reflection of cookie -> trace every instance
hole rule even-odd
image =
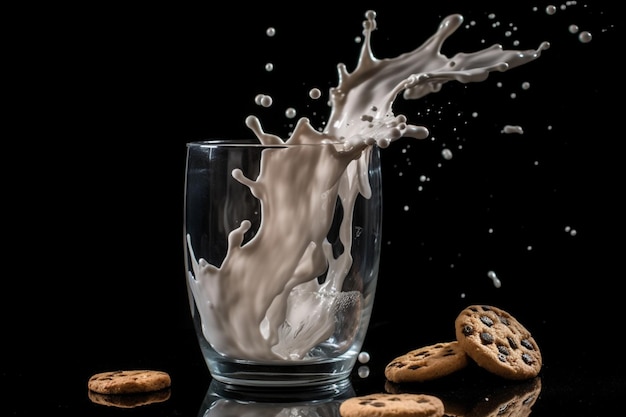
[[[89,390],[88,395],[89,399],[94,403],[108,406],[112,406],[120,408],[133,408],[150,404],[163,402],[169,399],[171,393],[170,389],[163,389],[163,390],[144,393],[126,394],[102,394]]]
[[[94,392],[102,394],[127,394],[142,393],[162,390],[171,386],[171,381],[170,376],[166,372],[151,370],[130,370],[126,371],[116,371],[99,373],[92,376],[88,382],[88,389]]]
[[[483,305],[472,305],[463,310],[456,318],[455,323],[456,338],[467,355],[483,368],[501,377],[518,380],[531,378],[537,376],[542,366],[542,357],[538,345],[528,330],[508,313],[496,307]]]
[[[444,406],[444,416],[449,417],[454,417],[465,416],[470,409],[467,405],[468,401],[460,395],[454,389],[450,390],[449,388],[437,391],[430,390],[424,392],[425,384],[419,384],[419,393],[433,395],[439,398],[442,402]],[[394,394],[411,393],[415,393],[416,386],[412,384],[399,384],[386,380],[384,386],[385,392]]]
[[[477,404],[467,417],[528,417],[531,413],[531,409],[537,400],[541,391],[541,380],[539,376],[534,379],[520,383],[520,385],[503,388],[490,395],[486,396],[484,400]]]
[[[339,410],[341,417],[439,417],[443,416],[444,410],[444,406],[441,400],[437,397],[431,395],[421,394],[391,394],[380,393],[349,398],[342,403]]]
[[[385,375],[388,380],[396,383],[413,382],[420,382],[442,377],[450,374],[463,368],[467,365],[468,361],[466,354],[457,341],[438,343],[410,351],[392,360],[385,368]]]

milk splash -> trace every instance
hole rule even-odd
[[[263,131],[259,118],[250,115],[245,122],[263,145],[295,144],[325,144],[330,146],[305,146],[278,148],[264,153],[260,172],[256,179],[248,178],[236,168],[231,175],[261,201],[262,224],[254,238],[242,245],[244,233],[251,227],[250,221],[243,221],[240,227],[230,232],[227,256],[219,267],[195,257],[189,235],[187,237],[192,266],[188,281],[201,318],[203,334],[217,352],[235,358],[265,361],[293,361],[310,359],[313,349],[333,335],[335,310],[338,304],[354,301],[361,293],[342,291],[343,281],[352,263],[350,255],[352,226],[350,213],[359,194],[369,198],[370,190],[366,174],[370,151],[375,146],[385,148],[402,137],[424,139],[430,134],[426,127],[408,123],[407,116],[393,113],[394,100],[400,95],[411,101],[439,91],[448,80],[464,83],[484,81],[493,71],[502,72],[537,59],[549,45],[546,41],[534,50],[505,50],[498,44],[472,53],[458,53],[450,58],[441,53],[442,45],[462,24],[464,18],[456,13],[444,18],[435,33],[418,48],[391,59],[378,59],[373,55],[370,44],[372,33],[376,28],[375,11],[367,11],[363,25],[364,39],[356,69],[350,74],[343,63],[338,65],[338,85],[330,90],[331,112],[325,130],[316,131],[305,116],[299,119],[291,136],[286,140]],[[334,257],[326,238],[331,225],[336,201],[341,201],[344,213],[340,233],[345,250],[338,258]],[[321,284],[317,277],[326,271],[328,275]]]

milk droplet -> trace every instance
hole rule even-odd
[[[453,155],[451,150],[447,148],[444,148],[441,153],[444,159],[448,160],[452,159]]]
[[[518,134],[523,134],[523,128],[520,126],[509,125],[505,125],[501,132],[507,134],[517,133]]]
[[[296,111],[294,108],[290,107],[291,108],[287,108],[285,112],[285,116],[288,118],[294,118],[296,115]]]
[[[583,43],[587,43],[591,41],[592,37],[591,33],[587,31],[584,31],[579,34],[579,41]]]
[[[579,29],[578,25],[572,24],[568,27],[569,32],[573,34],[576,33],[578,33]]]
[[[370,370],[368,366],[360,366],[357,371],[359,377],[362,378],[366,378],[369,376],[370,372]]]
[[[488,271],[487,276],[493,281],[494,287],[499,288],[501,287],[501,282],[494,271]]]
[[[265,70],[269,72],[273,71],[274,67],[272,63],[267,63],[265,66]]]
[[[258,105],[265,107],[269,107],[273,104],[273,100],[270,96],[263,94],[258,94],[255,98],[255,103]]]
[[[547,15],[554,15],[556,13],[557,9],[554,5],[550,5],[545,8]]]
[[[309,97],[313,99],[317,99],[321,97],[321,91],[317,88],[312,88],[309,92]]]
[[[360,352],[358,356],[358,360],[359,362],[364,364],[369,362],[370,358],[370,356],[368,352]]]
[[[268,37],[272,37],[275,36],[276,32],[275,28],[273,27],[268,27],[266,30],[266,34]]]
[[[523,82],[522,85],[522,89],[527,90],[530,88],[530,83],[528,82]]]

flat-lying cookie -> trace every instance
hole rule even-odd
[[[385,368],[385,376],[389,381],[397,383],[414,382],[421,382],[443,377],[464,368],[468,363],[468,358],[465,352],[461,347],[458,341],[453,341],[449,342],[443,342],[434,344],[410,351],[392,360]]]
[[[391,394],[380,393],[349,398],[340,405],[339,410],[341,417],[441,417],[444,413],[444,406],[442,401],[438,397],[424,394]]]
[[[95,374],[88,380],[88,390],[102,394],[129,394],[142,393],[162,390],[171,386],[171,379],[168,373],[162,371],[150,370],[128,370],[124,371],[120,370]]]
[[[455,321],[455,331],[457,340],[467,355],[481,367],[497,375],[508,379],[519,380],[532,378],[538,375],[542,366],[542,355],[536,342],[529,331],[507,312],[496,307],[484,305],[473,305],[464,309],[457,317]]]

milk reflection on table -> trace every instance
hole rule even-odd
[[[195,237],[186,234],[186,249],[189,255],[189,286],[201,320],[201,330],[205,338],[220,355],[245,360],[267,362],[305,362],[316,358],[318,348],[334,333],[336,321],[332,319],[340,305],[347,304],[354,308],[368,308],[370,300],[359,299],[361,293],[345,291],[343,283],[354,262],[350,250],[355,233],[359,233],[351,221],[353,207],[358,196],[370,198],[368,178],[372,153],[401,138],[425,139],[430,134],[426,127],[409,123],[407,117],[392,110],[394,100],[401,94],[407,100],[418,99],[437,91],[448,81],[467,83],[485,80],[492,71],[504,71],[537,59],[549,45],[545,42],[530,50],[505,50],[498,44],[472,53],[459,53],[450,58],[441,53],[442,44],[462,25],[463,16],[456,14],[444,18],[434,35],[414,50],[390,59],[377,59],[370,48],[371,35],[376,28],[375,12],[368,10],[363,26],[364,39],[357,67],[350,74],[342,63],[338,65],[339,84],[330,90],[331,112],[324,130],[315,130],[305,116],[299,119],[293,132],[286,140],[263,131],[260,120],[252,115],[245,121],[261,145],[273,148],[264,151],[258,176],[254,177],[235,166],[231,176],[260,201],[260,225],[250,241],[245,236],[253,224],[244,218],[229,234],[227,252],[222,263],[205,260],[197,251]],[[327,238],[336,215],[336,202],[340,203],[342,218],[338,233],[344,250],[337,256]]]

